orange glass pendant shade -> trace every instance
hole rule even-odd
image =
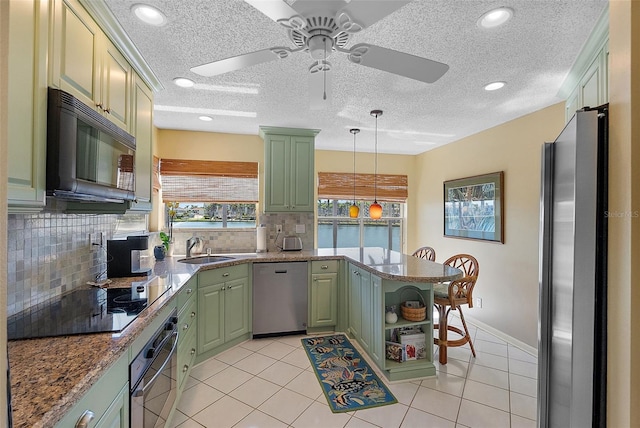
[[[370,205],[369,210],[370,218],[375,219],[380,219],[382,216],[382,212],[383,210],[381,205],[375,201],[374,202],[374,203]]]
[[[359,207],[356,205],[354,204],[349,207],[349,217],[352,218],[358,218],[359,214]]]

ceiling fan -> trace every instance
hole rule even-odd
[[[365,43],[360,43],[347,48],[351,35],[360,32],[410,2],[405,0],[296,0],[291,7],[285,0],[243,0],[286,29],[294,47],[273,47],[216,61],[191,68],[192,72],[207,77],[218,75],[263,63],[286,58],[291,54],[299,52],[308,52],[313,60],[309,68],[312,86],[322,86],[322,100],[326,101],[327,74],[331,69],[331,64],[327,59],[334,51],[345,54],[351,62],[392,73],[427,83],[433,83],[443,76],[450,67],[446,64],[390,49]],[[312,106],[318,106],[318,102],[312,98]]]

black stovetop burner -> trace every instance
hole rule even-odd
[[[169,289],[163,285],[138,284],[134,283],[131,287],[102,289],[98,288],[87,288],[77,289],[12,316],[8,320],[8,340],[106,332],[121,332],[134,320],[140,312]]]

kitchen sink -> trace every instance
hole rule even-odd
[[[235,257],[225,256],[204,255],[206,256],[199,256],[186,258],[177,260],[179,262],[193,264],[205,264],[216,263],[235,259]]]

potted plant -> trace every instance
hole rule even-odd
[[[154,247],[154,255],[157,260],[164,260],[165,256],[169,253],[170,245],[170,237],[164,232],[159,232],[159,236],[163,244]]]

